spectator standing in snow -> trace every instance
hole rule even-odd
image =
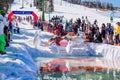
[[[107,23],[107,32],[109,40],[109,43],[113,45],[114,43],[113,38],[114,32],[113,28],[110,23]]]
[[[107,37],[107,33],[106,26],[103,22],[101,29],[101,34],[103,42],[103,43],[107,44],[108,42]]]
[[[5,46],[6,44],[4,34],[4,24],[3,20],[5,19],[3,17],[0,13],[0,52],[1,54],[5,54],[6,53],[5,50]]]
[[[20,33],[20,31],[18,30],[20,30],[18,26],[18,21],[16,20],[16,16],[14,16],[14,18],[12,20],[13,32],[16,33]]]
[[[98,43],[102,43],[102,38],[101,34],[98,27],[97,29],[96,27],[96,30],[94,38],[94,42]]]
[[[115,43],[118,44],[120,43],[120,22],[117,23],[117,28],[115,30]]]
[[[3,17],[4,30],[5,39],[6,43],[6,46],[4,47],[8,47],[9,45],[9,35],[10,37],[9,32],[8,26],[9,22],[6,16],[5,17],[6,13],[2,10],[1,9],[1,14]]]

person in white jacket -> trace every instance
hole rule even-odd
[[[6,44],[4,34],[4,19],[2,15],[0,13],[0,53],[2,54],[6,53],[5,50],[5,46]]]

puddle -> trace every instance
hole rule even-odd
[[[50,59],[48,57],[46,62],[46,58],[39,59],[36,63],[39,69],[39,73],[38,74],[39,80],[120,80],[120,63],[119,65],[120,60],[115,60],[103,58],[99,57],[100,58],[93,57],[91,58],[56,58],[58,59],[54,58]]]

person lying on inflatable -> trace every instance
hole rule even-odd
[[[50,46],[55,43],[57,46],[67,46],[69,40],[70,41],[75,41],[71,38],[69,38],[65,36],[63,37],[57,36],[53,38],[52,38],[47,41],[45,45],[48,46]]]

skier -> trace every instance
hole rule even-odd
[[[110,16],[110,21],[113,22],[113,18],[114,17]]]
[[[110,16],[110,20],[112,24],[114,16],[114,11],[111,11]]]

